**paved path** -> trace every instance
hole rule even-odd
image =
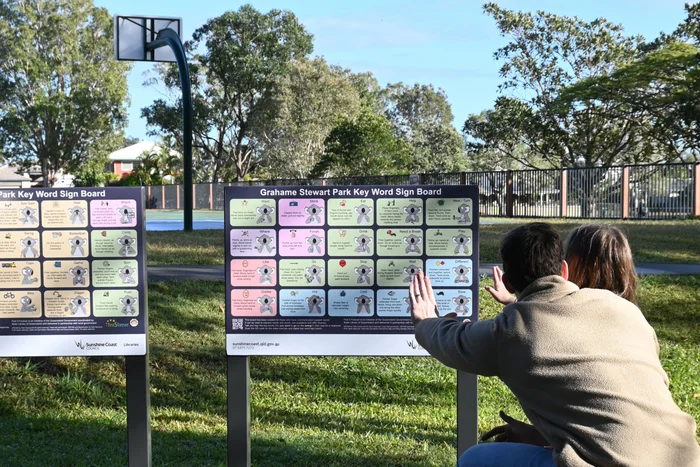
[[[208,280],[223,281],[225,277],[223,265],[211,266],[148,266],[148,277],[150,281],[181,280]],[[656,275],[669,274],[673,275],[684,274],[696,274],[700,275],[700,265],[692,264],[665,264],[641,263],[637,265],[637,270],[640,275]],[[494,264],[481,264],[479,273],[491,276]]]

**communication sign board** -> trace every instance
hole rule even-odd
[[[0,357],[57,356],[146,355],[146,260],[144,228],[144,189],[140,187],[114,188],[0,189]]]
[[[225,188],[227,355],[427,355],[413,339],[414,328],[410,316],[408,286],[414,274],[423,269],[432,280],[440,313],[456,312],[460,319],[477,320],[478,313],[478,187],[462,186],[235,187]]]

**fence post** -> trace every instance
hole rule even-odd
[[[506,176],[506,217],[514,217],[514,197],[513,176],[513,172],[508,169]]]
[[[566,169],[561,170],[561,177],[560,200],[560,217],[564,218],[567,217],[568,197],[568,174]]]
[[[698,163],[694,166],[693,177],[693,208],[692,215],[695,217],[700,217],[700,163]]]
[[[192,208],[193,210],[196,209],[196,185],[194,184],[192,184]]]
[[[384,185],[389,185],[389,177],[388,175],[384,175]]]
[[[146,207],[148,210],[151,200],[151,187],[152,186],[148,185],[147,190],[147,196]]]
[[[209,209],[212,210],[213,210],[213,183],[210,183],[209,186]]]
[[[165,209],[166,200],[165,195],[165,185],[162,185],[161,188],[161,208],[164,209]]]
[[[460,184],[462,185],[466,185],[467,183],[467,181],[466,172],[461,172],[460,179]]]
[[[621,204],[622,202],[621,211],[621,219],[629,219],[629,190],[630,186],[629,171],[629,166],[623,167],[622,182],[622,189]]]
[[[426,178],[427,178],[425,173],[421,173],[420,175],[419,173],[419,184],[421,185],[425,185],[426,183]]]
[[[326,186],[327,184],[327,179],[323,178],[322,181],[322,186]]]
[[[181,208],[180,203],[180,185],[176,185],[176,209],[178,210]]]

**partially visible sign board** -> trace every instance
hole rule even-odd
[[[0,189],[0,357],[54,356],[145,355],[147,350],[146,339],[146,260],[144,226],[144,189],[140,187],[115,188],[5,189]]]

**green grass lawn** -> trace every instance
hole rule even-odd
[[[251,359],[252,397],[252,458],[255,466],[455,466],[455,373],[429,358],[343,358],[257,357]],[[7,466],[125,466],[127,453],[124,360],[119,358],[0,359],[0,464]],[[149,286],[152,374],[153,463],[157,466],[224,466],[226,461],[226,389],[224,343],[223,282],[163,282]],[[660,338],[663,364],[670,377],[672,395],[681,408],[700,420],[700,276],[643,277],[640,304]],[[481,433],[498,423],[498,409],[523,419],[515,398],[495,379],[479,378],[479,429]],[[494,316],[500,309],[482,294],[481,318]]]
[[[700,264],[700,221],[682,221],[634,222],[615,222],[628,236],[636,262]],[[152,231],[147,233],[148,255],[149,264],[154,265],[184,264],[193,265],[205,265],[224,264],[224,230],[201,230],[188,233],[175,231]],[[514,220],[490,219],[499,223],[482,224],[480,228],[480,262],[500,262],[499,250],[500,243],[505,234],[520,223],[531,221],[527,219]],[[564,238],[572,228],[585,222],[564,220],[547,220],[555,225]]]

